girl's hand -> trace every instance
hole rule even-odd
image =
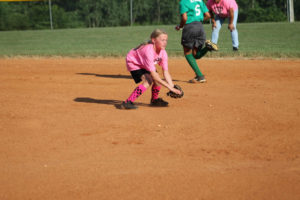
[[[173,98],[182,98],[184,95],[184,93],[182,89],[179,85],[174,85],[174,87],[170,89],[170,90],[167,94],[167,96],[169,96]]]
[[[170,90],[175,93],[177,94],[181,94],[181,91],[175,88],[171,88]]]
[[[178,25],[175,27],[175,31],[176,29],[177,31],[181,30],[180,25]]]
[[[217,26],[215,21],[213,21],[212,24],[212,29],[216,28]]]
[[[233,24],[234,23],[230,23],[228,26],[228,29],[232,32],[235,28]]]

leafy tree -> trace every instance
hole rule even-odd
[[[60,0],[52,0],[52,11],[54,28],[98,27],[113,26],[126,26],[130,25],[130,0],[74,0],[70,1]],[[41,2],[0,2],[0,30],[14,30],[37,29],[48,29],[50,26],[48,0]],[[133,21],[135,25],[158,24],[177,24],[180,18],[179,13],[179,0],[133,0]],[[287,21],[286,11],[287,9],[287,0],[236,0],[239,6],[239,22],[252,22],[275,21]],[[294,0],[295,19],[300,20],[300,0]]]
[[[7,23],[8,19],[6,18],[8,18],[8,14],[9,10],[6,2],[2,2],[4,3],[0,4],[0,20],[1,18],[0,23],[0,30],[4,30],[6,29],[8,24]]]
[[[285,0],[267,0],[269,1],[261,0],[238,0],[237,2],[239,6],[239,21],[242,22],[254,22],[275,21],[286,21],[287,19],[285,12],[284,6],[286,6],[286,4],[284,4]]]
[[[160,17],[159,15],[160,20],[158,20],[158,23],[167,24],[175,24],[179,23],[180,18],[179,9],[179,1],[177,0],[160,0]]]
[[[294,0],[294,6],[295,16],[295,20],[299,21],[300,19],[300,0]]]
[[[16,29],[23,30],[31,28],[31,23],[28,16],[27,15],[27,9],[23,6],[17,6],[21,4],[20,3],[14,4],[10,2],[11,3],[7,3],[1,4],[1,10],[0,8],[1,14],[0,12],[1,18],[1,30],[14,30]]]

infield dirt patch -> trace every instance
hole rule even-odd
[[[185,199],[189,200],[196,199],[257,199],[300,200],[300,60],[216,60],[204,59],[197,62],[208,80],[207,84],[190,84],[186,82],[194,76],[185,59],[177,58],[169,58],[170,73],[175,82],[183,88],[185,95],[183,99],[172,99],[166,96],[167,89],[162,88],[160,96],[169,101],[170,106],[166,108],[158,108],[148,107],[152,92],[148,91],[137,100],[139,108],[135,110],[121,110],[116,107],[125,100],[136,86],[127,71],[124,59],[80,58],[13,58],[0,60],[0,199],[85,199]]]

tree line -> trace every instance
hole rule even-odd
[[[51,5],[53,26],[55,29],[64,28],[102,27],[121,26],[129,26],[133,22],[134,25],[175,24],[179,23],[179,0],[132,0],[132,17],[130,4],[131,0],[74,0],[70,1],[60,0],[52,0],[52,7]],[[9,30],[47,29],[50,27],[50,17],[48,0],[37,2],[0,2],[0,31]],[[239,22],[272,22],[287,21],[287,0],[236,0],[239,6]],[[294,0],[295,19],[300,20],[300,0]]]

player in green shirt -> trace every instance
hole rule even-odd
[[[175,27],[176,30],[179,30],[183,28],[182,34],[181,43],[183,47],[185,57],[192,68],[196,74],[195,78],[189,81],[191,83],[203,83],[207,81],[204,76],[200,70],[197,63],[195,59],[199,59],[205,55],[209,51],[216,50],[219,48],[210,41],[206,40],[206,36],[202,22],[210,18],[209,10],[207,8],[203,0],[180,0],[180,8],[181,20],[180,24]],[[205,45],[204,49],[202,47]]]

